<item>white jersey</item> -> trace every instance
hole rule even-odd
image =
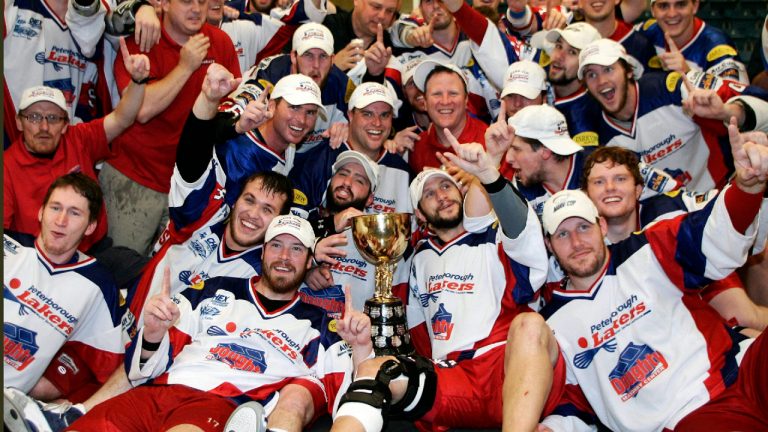
[[[128,377],[135,386],[152,378],[154,384],[180,384],[211,393],[241,400],[248,399],[260,401],[270,411],[276,401],[273,394],[289,382],[301,381],[310,386],[317,386],[326,399],[322,402],[333,401],[346,371],[351,370],[350,348],[335,332],[335,322],[328,318],[322,309],[302,303],[298,296],[276,311],[270,312],[263,308],[253,286],[259,280],[256,276],[250,279],[216,278],[206,281],[202,290],[186,290],[172,298],[179,308],[180,317],[166,334],[158,350],[141,366],[140,361],[143,328],[139,333],[126,354],[129,360]]]
[[[18,241],[4,234],[4,386],[17,388],[25,393],[31,390],[41,377],[55,355],[64,344],[70,344],[81,356],[100,382],[104,382],[121,363],[123,356],[123,345],[121,341],[118,308],[118,291],[111,276],[95,259],[77,251],[70,262],[60,265],[50,262],[31,237],[26,236]]]
[[[4,43],[4,70],[5,84],[11,99],[4,102],[6,112],[17,113],[23,91],[30,87],[43,85],[59,89],[64,93],[70,119],[76,119],[76,109],[82,97],[88,100],[88,89],[94,86],[97,76],[97,66],[84,55],[65,20],[60,19],[44,1],[34,0],[6,0],[4,11],[5,26]],[[94,36],[98,42],[99,34]]]
[[[717,313],[700,299],[697,288],[726,276],[740,266],[755,237],[755,222],[743,235],[734,230],[722,193],[702,210],[670,220],[658,222],[646,230],[608,248],[610,260],[597,281],[586,291],[569,291],[556,287],[542,313],[553,330],[565,361],[565,381],[553,383],[553,395],[564,389],[572,395],[582,393],[602,423],[612,430],[637,431],[672,429],[682,418],[717,395],[736,378],[737,339]],[[555,426],[563,420],[559,415],[546,420],[545,424]]]
[[[505,237],[493,211],[484,217],[464,219],[464,228],[468,231],[443,245],[437,238],[431,237],[419,244],[413,257],[410,280],[410,296],[407,308],[408,326],[412,329],[418,326],[426,326],[431,344],[432,359],[448,359],[452,360],[472,358],[506,342],[509,326],[516,313],[534,300],[538,290],[545,281],[547,270],[547,256],[537,216],[529,206],[526,227],[516,239]]]
[[[169,224],[161,235],[153,258],[146,266],[142,276],[128,298],[129,307],[123,318],[123,326],[127,340],[134,336],[137,329],[143,325],[143,308],[150,297],[160,291],[164,267],[169,266],[171,273],[171,293],[178,293],[185,289],[200,290],[206,279],[217,276],[227,276],[247,278],[261,273],[262,244],[237,253],[226,253],[223,240],[230,208],[225,202],[225,176],[217,158],[213,157],[202,177],[192,183],[185,182],[175,166],[171,182],[171,190],[169,194]]]

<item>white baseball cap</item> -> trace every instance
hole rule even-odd
[[[329,55],[334,55],[334,39],[332,34],[326,26],[318,23],[311,22],[306,24],[301,25],[294,33],[292,42],[293,48],[299,56],[303,54],[308,50],[314,48],[320,48]]]
[[[391,94],[388,88],[381,84],[373,82],[365,82],[357,86],[350,97],[349,104],[350,110],[354,108],[360,109],[364,108],[373,103],[378,102],[384,102],[391,106],[395,110],[395,104]]]
[[[21,111],[38,102],[44,101],[51,102],[63,110],[64,110],[68,118],[69,116],[66,101],[63,92],[60,90],[55,88],[44,86],[36,86],[25,89],[22,95],[18,109]]]
[[[632,67],[636,74],[635,78],[638,78],[643,69],[635,58],[627,54],[626,50],[620,43],[606,38],[589,43],[579,54],[579,60],[578,79],[583,79],[583,71],[586,66],[594,64],[602,66],[608,66],[613,64],[620,59],[624,60]]]
[[[428,180],[435,176],[441,176],[448,179],[458,187],[458,185],[455,180],[447,171],[434,168],[426,168],[416,176],[416,177],[411,183],[409,189],[413,208],[417,208],[423,192],[424,186]]]
[[[553,235],[561,223],[565,220],[572,217],[579,217],[591,223],[596,223],[598,216],[598,211],[591,199],[582,190],[562,190],[550,197],[544,204],[542,219],[542,226],[549,235]]]
[[[379,167],[378,164],[367,156],[359,152],[352,150],[347,150],[338,155],[335,162],[332,166],[332,173],[335,175],[338,170],[345,165],[351,162],[359,163],[362,166],[371,185],[371,192],[374,192],[378,184]]]
[[[413,79],[416,68],[424,61],[424,57],[417,57],[412,59],[407,62],[402,66],[401,78],[401,82],[404,86],[412,77]]]
[[[528,60],[521,60],[510,65],[507,69],[504,76],[504,87],[501,93],[500,98],[513,94],[518,94],[530,99],[534,99],[546,90],[546,73],[543,68],[536,63]]]
[[[556,43],[558,39],[562,37],[568,44],[577,49],[581,50],[591,43],[602,38],[602,37],[595,27],[585,22],[578,22],[569,25],[563,29],[554,29],[547,32],[546,40],[552,43]]]
[[[281,215],[274,218],[270,223],[266,231],[264,243],[267,243],[277,236],[283,234],[289,234],[296,238],[307,248],[313,249],[315,241],[315,237],[313,229],[311,225],[307,220],[294,215]]]
[[[279,80],[274,87],[270,95],[271,99],[283,98],[292,105],[315,104],[325,116],[326,112],[322,103],[320,90],[316,83],[309,77],[302,74],[292,74],[284,77]]]
[[[463,80],[465,85],[468,86],[467,78],[464,72],[456,65],[451,63],[447,63],[431,59],[424,59],[415,69],[413,75],[414,83],[422,92],[426,92],[426,80],[430,73],[438,66],[442,66],[451,70],[458,74]]]
[[[508,120],[508,124],[514,128],[517,136],[539,140],[544,145],[554,153],[565,156],[570,155],[584,149],[570,138],[566,120],[562,113],[548,105],[530,105],[520,110]]]

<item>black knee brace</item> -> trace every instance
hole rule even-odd
[[[402,399],[391,407],[391,411],[392,417],[408,420],[415,420],[420,418],[424,415],[432,408],[436,394],[436,387],[437,381],[433,363],[428,359],[421,356],[398,356],[397,359],[400,363],[402,373],[408,378],[408,385],[405,394]],[[421,394],[417,402],[415,399],[421,387]],[[415,406],[406,411],[404,410],[412,404],[416,402]]]

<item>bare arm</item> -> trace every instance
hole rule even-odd
[[[150,69],[149,59],[144,54],[137,54],[131,55],[128,51],[125,41],[122,37],[120,40],[120,47],[125,67],[128,72],[131,76],[132,80],[124,91],[120,102],[112,113],[108,114],[104,120],[104,127],[107,140],[109,143],[116,137],[133,124],[142,105],[144,98],[146,85],[140,82],[148,77]]]

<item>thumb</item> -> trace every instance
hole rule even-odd
[[[728,130],[729,140],[734,158],[734,162],[740,164],[744,166],[739,155],[741,154],[744,144],[737,125],[737,121],[735,117],[731,117],[730,122],[728,126]]]
[[[170,266],[166,266],[163,272],[163,276],[161,294],[165,298],[171,298],[170,285]]]

